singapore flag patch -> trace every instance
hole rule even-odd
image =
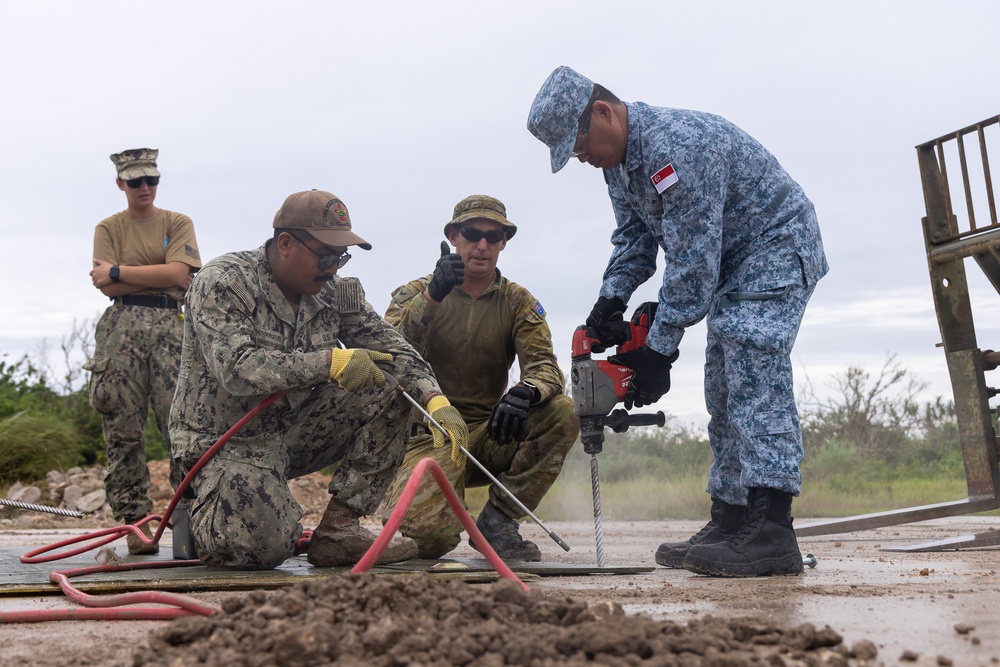
[[[658,194],[662,194],[667,189],[678,182],[679,178],[672,164],[667,164],[652,175],[651,180]]]

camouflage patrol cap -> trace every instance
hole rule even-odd
[[[158,155],[158,149],[139,148],[126,150],[109,156],[115,165],[119,180],[129,180],[144,176],[159,177],[160,173],[157,168],[156,160]]]
[[[543,84],[533,101],[529,114],[527,126],[531,133],[550,148],[552,173],[556,173],[569,161],[576,139],[580,119],[589,102],[595,83],[567,66],[560,66],[553,71]]]
[[[302,229],[321,242],[330,246],[345,246],[356,245],[366,250],[371,250],[371,244],[352,232],[350,217],[345,205],[337,196],[327,192],[313,189],[289,195],[275,215],[273,225],[274,229]]]
[[[485,195],[472,195],[465,198],[455,205],[452,219],[444,226],[444,235],[448,237],[451,226],[474,220],[488,220],[500,223],[505,230],[507,239],[512,238],[517,231],[517,227],[507,219],[505,205],[498,199]]]

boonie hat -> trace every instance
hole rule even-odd
[[[289,195],[275,215],[273,225],[274,229],[302,229],[321,242],[331,246],[345,246],[356,245],[366,250],[370,250],[372,245],[353,232],[347,208],[337,196],[328,192],[313,189]]]
[[[517,230],[517,226],[507,219],[505,205],[498,199],[485,195],[472,195],[465,198],[455,205],[452,219],[444,226],[444,233],[447,238],[452,226],[473,220],[483,219],[500,223],[505,228],[507,240],[512,238]]]
[[[119,180],[129,180],[145,176],[156,177],[160,176],[156,162],[158,149],[139,148],[126,150],[109,156],[115,165]]]
[[[566,66],[560,66],[553,71],[543,84],[532,103],[527,124],[528,129],[532,134],[550,148],[552,173],[558,172],[569,161],[576,139],[580,118],[587,106],[594,88],[594,82]]]

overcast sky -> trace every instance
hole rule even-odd
[[[372,252],[358,251],[344,273],[360,277],[372,305],[383,312],[394,287],[432,270],[453,205],[471,193],[500,197],[520,231],[499,258],[502,273],[531,290],[546,308],[561,365],[568,371],[570,337],[596,299],[614,222],[600,171],[574,162],[552,175],[546,148],[525,130],[527,112],[538,87],[557,65],[570,65],[627,100],[718,113],[745,129],[773,152],[816,204],[831,271],[816,289],[793,355],[798,375],[821,389],[850,364],[878,370],[890,353],[930,386],[926,397],[951,396],[926,268],[921,225],[924,207],[914,146],[999,113],[1000,2],[975,2],[556,2],[499,2],[86,2],[4,3],[0,11],[0,221],[6,246],[0,274],[6,292],[0,303],[0,358],[11,362],[44,340],[55,347],[76,321],[94,320],[108,303],[89,281],[94,226],[126,205],[108,155],[131,147],[159,148],[162,177],[156,204],[192,217],[203,259],[260,245],[270,234],[273,215],[287,194],[310,188],[330,190],[347,203],[356,231],[374,244]],[[670,391],[658,406],[685,422],[703,424],[704,324],[687,331]],[[1000,300],[972,265],[980,347],[1000,348]],[[658,277],[635,294],[630,305],[655,298]]]

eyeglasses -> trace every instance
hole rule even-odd
[[[321,271],[333,267],[340,268],[347,264],[352,256],[347,252],[324,255],[307,245],[305,241],[289,231],[290,235],[302,245],[319,258],[318,267]]]
[[[485,231],[469,227],[460,227],[459,229],[463,238],[472,243],[477,243],[484,238],[490,244],[494,244],[499,243],[505,239],[506,235],[505,230],[500,229]]]
[[[155,187],[159,184],[160,176],[144,176],[139,178],[129,179],[125,181],[128,187],[132,189],[139,189],[144,181],[150,187]]]
[[[580,124],[573,150],[570,157],[578,157],[586,153],[589,147],[589,140],[588,136],[590,123],[593,109],[593,104],[597,97],[598,88],[595,86],[587,105],[585,108],[580,120]]]

